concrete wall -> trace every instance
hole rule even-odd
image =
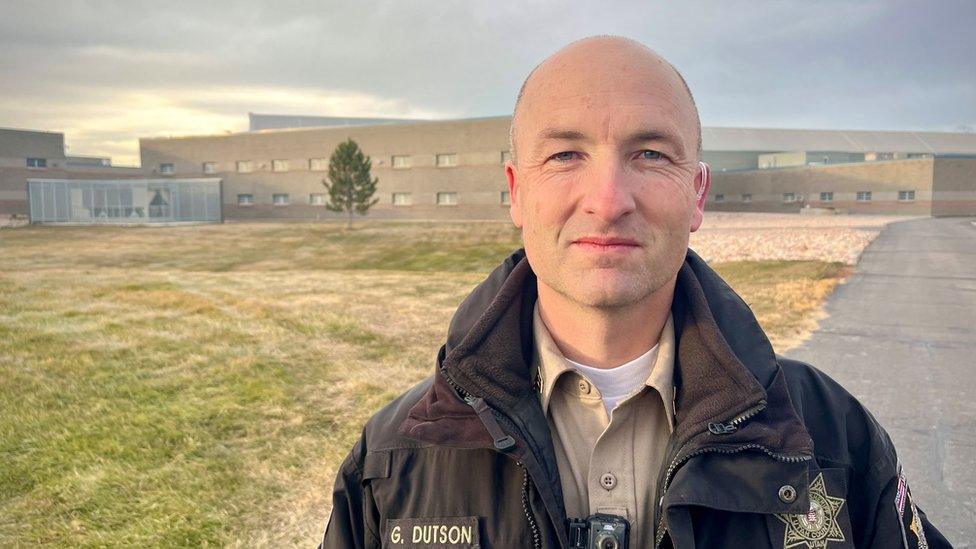
[[[503,219],[509,214],[501,201],[501,192],[507,190],[501,154],[508,151],[508,117],[471,120],[394,125],[305,129],[199,137],[140,140],[142,165],[157,177],[162,163],[173,163],[174,177],[201,176],[206,162],[216,163],[216,175],[224,180],[225,219],[288,218],[325,219],[338,216],[323,206],[309,206],[309,194],[327,192],[322,183],[327,177],[327,170],[311,171],[309,159],[321,158],[325,167],[335,147],[347,138],[353,138],[372,160],[372,174],[379,179],[377,194],[379,201],[371,210],[370,216],[380,218],[428,218]],[[459,205],[437,206],[437,192],[457,192]],[[392,206],[393,192],[410,192],[413,204],[409,206]],[[436,154],[457,154],[458,166],[437,167]],[[285,206],[272,205],[274,193],[289,193],[290,204]],[[392,168],[393,155],[409,157],[409,168]],[[272,160],[288,160],[289,172],[272,172]],[[237,173],[237,161],[250,161],[254,169],[252,173]],[[253,194],[254,205],[238,206],[238,194]]]
[[[373,161],[373,175],[379,177],[378,202],[368,215],[379,218],[450,219],[505,219],[509,215],[500,194],[507,189],[501,156],[508,150],[509,116],[491,118],[382,125],[292,129],[210,136],[140,139],[142,163],[148,176],[160,178],[160,164],[173,164],[172,177],[219,176],[224,182],[223,200],[226,220],[273,219],[325,219],[341,217],[322,206],[309,205],[310,193],[327,193],[322,183],[328,172],[310,170],[309,159],[322,159],[323,169],[337,144],[352,137]],[[948,187],[966,173],[964,168],[943,167],[942,160],[930,158],[855,162],[866,158],[863,152],[825,152],[818,150],[793,153],[806,164],[829,157],[827,165],[757,170],[759,154],[777,151],[704,151],[703,158],[712,163],[715,180],[708,207],[719,210],[796,212],[805,207],[827,207],[854,213],[928,214],[933,211],[933,181],[945,178],[945,200],[971,200]],[[434,202],[437,192],[457,192],[459,205],[439,206]],[[436,167],[436,154],[449,153],[458,155],[457,167]],[[392,206],[394,192],[409,192],[413,203],[409,206]],[[409,156],[409,168],[392,168],[392,156]],[[272,194],[288,193],[289,205],[272,205]],[[969,203],[947,204],[941,211],[969,211]],[[237,161],[251,161],[253,173],[237,173]],[[287,160],[289,171],[273,172],[273,160]],[[898,200],[898,191],[915,191],[915,200]],[[238,205],[238,195],[252,194],[253,205]],[[871,201],[857,201],[858,191],[871,191]],[[833,192],[832,202],[821,202],[820,192]],[[795,202],[783,202],[783,193],[794,193]],[[214,173],[204,173],[204,163],[214,163]],[[743,203],[742,194],[751,194],[752,202]],[[717,194],[724,194],[724,202],[714,202]],[[734,171],[747,166],[751,171]]]
[[[63,133],[9,129],[0,128],[0,168],[26,168],[26,158],[46,158],[49,167],[59,168],[64,166],[65,158]]]
[[[73,179],[110,179],[140,177],[145,177],[141,168],[96,166],[69,166],[64,150],[64,137],[63,133],[25,130],[0,129],[0,214],[14,214],[27,216],[28,212],[27,189],[27,179],[32,178]],[[46,158],[46,168],[28,168],[26,158]]]
[[[702,160],[709,163],[713,171],[756,169],[759,167],[757,162],[758,154],[764,154],[750,151],[710,151],[706,150],[702,152]]]
[[[799,212],[803,207],[832,208],[851,213],[928,214],[932,211],[933,165],[942,159],[922,159],[885,161],[734,172],[715,172],[707,206],[711,210],[735,211]],[[898,191],[915,191],[915,201],[898,201]],[[870,202],[857,201],[858,191],[871,191]],[[820,192],[833,192],[833,202],[821,202]],[[783,193],[793,193],[797,201],[790,203],[784,202]],[[752,203],[742,203],[742,194],[752,194]],[[724,201],[716,203],[715,195],[724,194]]]
[[[806,165],[807,161],[807,155],[805,151],[794,151],[790,152],[781,152],[764,154],[758,155],[758,168],[765,169],[781,167],[802,166]]]
[[[976,215],[976,158],[939,158],[935,160],[933,179],[933,198],[932,215],[941,216],[964,215]]]

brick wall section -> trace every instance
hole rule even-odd
[[[937,158],[934,166],[933,187],[934,201],[932,215],[943,216],[976,215],[976,159],[968,158]]]
[[[372,160],[372,174],[379,179],[377,194],[379,201],[370,211],[369,217],[388,219],[505,219],[508,208],[501,205],[501,193],[507,189],[501,153],[508,150],[509,116],[472,120],[394,125],[303,129],[195,137],[140,140],[142,165],[149,171],[158,171],[161,163],[173,163],[175,177],[201,177],[204,163],[215,162],[217,173],[212,175],[223,179],[225,219],[290,218],[323,219],[338,216],[322,207],[309,205],[309,194],[327,192],[322,183],[328,171],[310,171],[309,158],[328,159],[338,144],[351,137]],[[437,192],[457,192],[459,206],[436,206]],[[436,167],[436,154],[457,154],[458,165],[454,167]],[[411,206],[391,206],[394,192],[411,193]],[[410,168],[392,168],[393,155],[410,156]],[[272,206],[272,194],[288,193],[290,206]],[[272,172],[272,160],[287,160],[290,168],[285,172]],[[255,205],[241,208],[237,205],[239,194],[251,194]],[[254,172],[238,173],[236,161],[251,161]]]
[[[946,160],[939,158],[928,158],[789,168],[715,173],[707,207],[712,210],[733,211],[799,212],[803,207],[820,208],[833,208],[850,213],[873,213],[926,215],[932,212],[934,166]],[[915,201],[898,201],[898,192],[907,190],[915,191]],[[856,201],[859,191],[871,191],[871,201]],[[833,192],[832,202],[820,202],[820,192]],[[791,203],[784,202],[783,193],[793,193],[797,200]],[[752,203],[742,203],[742,194],[752,194]],[[724,194],[724,202],[714,202],[717,194]],[[964,159],[971,165],[976,165],[976,159]],[[947,177],[954,177],[955,171]]]
[[[314,128],[208,136],[140,140],[142,163],[149,172],[158,171],[161,163],[172,163],[175,177],[200,177],[205,162],[215,162],[216,176],[224,180],[225,219],[325,219],[337,216],[323,207],[309,206],[309,193],[326,193],[322,184],[326,171],[309,171],[309,158],[328,158],[339,142],[352,137],[373,160],[373,173],[380,181],[377,195],[379,202],[368,215],[385,219],[505,219],[508,215],[500,196],[507,188],[500,154],[508,149],[509,117],[377,126]],[[716,171],[708,209],[723,211],[797,212],[806,206],[813,208],[828,207],[848,212],[923,215],[932,213],[934,166],[942,167],[943,159],[927,158],[746,171]],[[436,192],[455,192],[458,196],[458,206],[435,206]],[[458,167],[436,167],[437,153],[457,153]],[[401,192],[411,193],[412,206],[392,207],[392,194]],[[943,205],[939,211],[971,211],[963,196],[962,202]],[[393,155],[410,156],[410,168],[393,169]],[[289,193],[290,206],[272,206],[272,194]],[[288,160],[289,172],[272,172],[272,160]],[[237,205],[238,194],[251,194],[255,205],[241,208]],[[237,160],[251,161],[253,173],[237,173]],[[898,191],[915,191],[914,201],[898,201]],[[942,169],[946,181],[958,176],[961,168]],[[871,201],[856,201],[857,191],[872,191]],[[820,192],[833,192],[833,202],[820,202]],[[784,204],[783,193],[792,192],[799,200]],[[752,203],[742,203],[741,194],[752,194]],[[715,202],[715,194],[725,194],[725,202]],[[970,166],[976,159],[964,159],[963,164]]]

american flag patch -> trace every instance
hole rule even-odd
[[[906,500],[907,490],[907,482],[902,468],[899,465],[898,482],[895,499],[895,505],[899,515],[899,517],[903,517]]]

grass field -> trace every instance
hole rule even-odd
[[[31,227],[0,231],[0,545],[312,546],[327,516],[333,474],[368,416],[389,399],[431,373],[434,357],[454,308],[483,275],[520,243],[519,234],[504,224],[404,224],[364,224],[350,232],[325,224],[261,224],[155,228]],[[729,262],[715,266],[752,305],[779,350],[794,342],[813,326],[821,302],[848,268],[833,262]]]

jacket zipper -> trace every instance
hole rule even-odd
[[[473,408],[493,439],[493,444],[496,449],[500,451],[505,452],[514,448],[516,443],[513,437],[505,433],[500,426],[495,416],[494,410],[481,398],[469,395],[464,397],[464,401]]]
[[[505,433],[498,422],[498,418],[504,419],[516,433],[517,429],[513,422],[492,408],[480,397],[475,397],[462,388],[441,368],[441,372],[445,379],[462,399],[467,404],[473,408],[493,439],[493,444],[496,450],[505,453],[515,448],[516,443],[513,437]],[[541,537],[538,525],[530,509],[528,493],[531,482],[528,470],[520,460],[516,460],[516,465],[523,469],[523,477],[521,495],[522,508],[529,525],[533,540],[533,549],[541,549]]]
[[[528,499],[528,493],[531,480],[528,471],[520,460],[517,460],[517,465],[523,469],[523,477],[521,497],[522,507],[530,528],[532,535],[533,545],[533,549],[541,549],[541,538],[537,523],[531,512]]]
[[[747,450],[760,450],[773,458],[783,462],[794,463],[811,460],[812,456],[804,454],[794,456],[777,453],[765,446],[757,444],[744,444],[731,448],[716,446],[706,446],[684,456],[680,455],[681,447],[676,453],[667,471],[659,500],[660,515],[654,545],[655,549],[659,547],[667,531],[665,523],[665,511],[663,507],[664,496],[678,467],[692,458],[710,452],[732,454]],[[744,422],[765,409],[766,401],[761,399],[757,404],[726,423],[713,422],[708,424],[708,430],[714,434],[727,434],[735,431]]]
[[[714,422],[708,423],[708,430],[714,434],[728,434],[736,431],[739,425],[765,409],[767,404],[766,400],[762,399],[755,406],[751,407],[735,418],[726,423]]]

